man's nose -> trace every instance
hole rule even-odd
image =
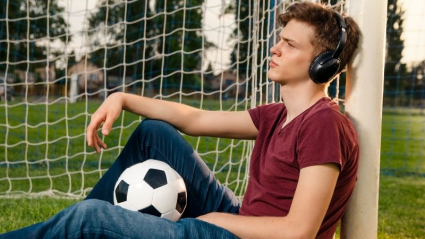
[[[270,52],[273,56],[274,55],[280,56],[280,50],[279,52],[277,45],[279,44],[276,44],[270,48]]]

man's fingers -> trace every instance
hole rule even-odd
[[[102,134],[105,135],[109,135],[110,132],[112,127],[113,121],[114,120],[110,118],[112,117],[108,117],[103,124],[102,129]]]
[[[100,137],[96,134],[96,136],[97,144],[100,145],[101,148],[106,149],[107,147],[107,145],[102,141]]]
[[[87,140],[88,146],[92,147],[97,151],[95,152],[100,152],[99,144],[97,138],[98,140],[98,135],[97,130],[100,125],[101,125],[103,120],[97,117],[92,116],[91,121],[87,128]]]
[[[88,145],[92,147],[96,143],[95,141],[97,133],[97,127],[98,127],[95,123],[91,122],[87,128],[87,139]]]
[[[99,136],[97,131],[99,127],[101,127],[101,131],[103,135],[107,136],[110,132],[111,131],[114,120],[117,118],[114,113],[111,113],[101,109],[99,109],[91,116],[91,121],[87,128],[87,142],[89,146],[94,148],[98,153],[100,152],[101,148],[106,148],[107,146],[106,145]]]
[[[100,153],[100,149],[98,144],[99,143],[95,142],[93,143],[93,147],[97,153]]]
[[[90,127],[90,125],[88,126],[86,132],[87,130],[87,140],[88,146],[92,147],[93,145],[93,133]]]

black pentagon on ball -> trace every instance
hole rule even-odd
[[[127,197],[128,193],[129,184],[127,183],[123,180],[121,180],[121,181],[118,185],[115,190],[116,199],[118,203],[120,203],[126,201],[127,201]]]
[[[186,206],[186,193],[184,192],[180,192],[178,195],[176,207],[176,210],[181,214],[184,210]]]
[[[161,215],[161,213],[152,205],[150,206],[140,210],[138,210],[139,212],[148,214],[160,217]]]
[[[144,178],[144,181],[148,184],[154,189],[158,188],[167,184],[167,180],[165,172],[161,170],[157,169],[149,169]]]

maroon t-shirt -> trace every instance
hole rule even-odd
[[[356,179],[359,151],[357,135],[352,123],[339,110],[339,106],[329,98],[322,98],[312,106],[294,119],[282,129],[282,125],[285,121],[287,112],[285,105],[281,103],[260,106],[249,111],[254,124],[259,131],[257,136],[250,163],[250,176],[248,185],[240,211],[240,215],[265,216],[284,216],[288,214],[297,185],[301,169],[305,167],[327,163],[334,163],[339,165],[340,173],[331,202],[316,238],[332,238],[338,223],[346,208],[349,197],[353,190]]]

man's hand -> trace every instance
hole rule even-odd
[[[108,97],[96,111],[92,116],[90,123],[87,128],[87,140],[88,146],[93,147],[99,154],[102,147],[104,150],[107,146],[100,138],[97,133],[97,129],[103,124],[102,129],[102,134],[106,136],[110,133],[112,126],[113,122],[117,119],[120,114],[122,110],[123,101],[121,94],[117,94],[115,93]]]

